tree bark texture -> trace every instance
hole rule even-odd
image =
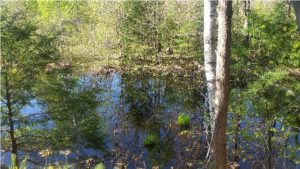
[[[220,169],[226,169],[227,167],[226,139],[227,115],[228,108],[229,90],[229,65],[231,42],[231,28],[232,6],[232,1],[226,0],[220,0],[218,6],[218,41],[216,61],[216,80],[215,103],[215,121],[213,129],[213,154],[214,164],[215,168]]]
[[[8,116],[9,133],[10,137],[11,145],[11,150],[12,158],[15,158],[13,159],[12,160],[12,166],[16,167],[14,168],[19,168],[18,161],[18,148],[17,139],[15,137],[14,123],[13,119],[14,115],[13,113],[11,99],[11,95],[9,89],[9,81],[7,76],[5,76],[5,84],[6,92],[5,90],[6,98],[6,106],[8,110],[7,114]]]
[[[214,101],[215,89],[216,59],[217,35],[217,1],[208,0],[204,0],[204,30],[203,34],[204,46],[204,58],[205,74],[207,89],[207,93],[209,109],[210,115],[213,122],[214,116]]]

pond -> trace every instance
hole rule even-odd
[[[48,159],[41,157],[36,150],[21,150],[20,154],[29,154],[31,162],[27,164],[29,168],[43,167],[46,163],[65,163],[67,158],[70,164],[80,160],[80,165],[87,168],[101,162],[109,169],[116,167],[133,169],[138,168],[207,168],[204,164],[208,147],[207,138],[209,120],[207,113],[205,98],[205,89],[200,76],[178,76],[153,74],[139,71],[133,73],[125,73],[113,72],[105,75],[85,74],[75,78],[75,84],[68,86],[69,82],[57,83],[64,85],[58,86],[67,90],[50,89],[43,89],[48,92],[36,97],[32,102],[21,110],[24,116],[39,112],[47,114],[47,124],[41,124],[37,127],[51,131],[57,128],[66,132],[60,134],[59,144],[49,143],[49,147],[53,148],[53,153]],[[271,159],[263,148],[264,142],[254,142],[257,140],[248,140],[238,133],[238,144],[241,154],[236,160],[242,168],[260,168],[271,162],[275,168],[300,168],[291,161],[280,156],[281,149],[274,144]],[[249,127],[249,120],[253,126],[258,125],[262,122],[260,117],[252,117],[248,116],[248,122],[240,120],[240,130]],[[233,160],[235,146],[232,140],[234,134],[230,133],[228,139],[229,159]],[[300,143],[299,134],[288,139],[288,144],[295,148]],[[10,165],[10,152],[5,152],[1,160],[3,164]],[[59,150],[71,149],[71,153],[66,156],[59,153]],[[48,110],[56,110],[60,113],[47,113]],[[229,119],[234,119],[233,114],[229,112]],[[276,129],[281,130],[280,123],[277,123]],[[98,103],[94,107],[93,97]],[[61,95],[52,94],[51,92],[63,93]],[[95,132],[87,135],[87,131]],[[251,131],[246,132],[251,136]],[[75,138],[66,140],[67,137]],[[290,150],[286,150],[287,155]]]

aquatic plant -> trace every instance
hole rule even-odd
[[[103,163],[100,163],[96,165],[95,168],[96,169],[105,169],[105,167]]]
[[[56,167],[52,165],[45,167],[47,169],[56,169]]]
[[[146,136],[143,142],[144,144],[147,148],[151,148],[155,146],[155,144],[157,144],[159,140],[159,138],[154,134],[150,134]]]
[[[180,114],[177,119],[177,121],[178,125],[182,127],[186,127],[190,126],[190,122],[191,120],[189,115],[185,114]]]
[[[17,164],[16,160],[17,162],[16,155],[15,154],[11,154],[11,161],[12,161],[11,165],[11,169],[15,169],[18,167],[14,164]]]
[[[29,157],[27,154],[21,162],[20,169],[26,169],[26,163],[29,158]]]

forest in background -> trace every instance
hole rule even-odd
[[[179,168],[212,168],[211,159],[205,155],[210,145],[211,127],[205,86],[204,53],[204,1],[13,1],[1,1],[1,154],[11,152],[11,168],[22,168],[24,160],[46,167],[60,167],[48,161],[48,157],[61,153],[68,158],[69,151],[76,152],[75,159],[61,165],[67,168],[78,167],[90,157],[80,157],[80,150],[84,147],[102,151],[107,156],[111,156],[114,166],[121,163],[121,168],[127,166],[128,158],[119,163],[115,153],[108,150],[105,143],[112,133],[108,130],[104,119],[98,111],[99,107],[114,106],[103,99],[99,95],[106,92],[98,81],[113,74],[121,74],[122,90],[127,90],[120,97],[125,99],[124,104],[132,106],[133,117],[137,123],[146,123],[148,119],[155,119],[150,122],[155,125],[158,120],[150,114],[163,112],[164,97],[171,100],[177,104],[183,103],[202,112],[200,135],[192,135],[198,128],[187,130],[184,123],[192,123],[192,115],[178,114],[174,123],[184,128],[180,134],[195,142],[201,142],[196,137],[204,136],[204,156],[181,162],[187,165]],[[299,153],[300,149],[299,135],[300,119],[300,37],[298,32],[295,11],[289,1],[233,1],[233,8],[231,32],[230,79],[229,84],[230,88],[227,133],[228,162],[231,166],[238,165],[240,161],[248,160],[252,162],[259,161],[258,167],[275,168],[277,159],[286,159],[294,166],[299,167],[300,159]],[[160,155],[150,167],[164,167],[169,158],[171,150],[155,146],[158,140],[162,140],[166,137],[154,128],[144,139],[143,144],[153,146],[156,154]],[[31,103],[43,107],[41,112],[25,114],[20,111]],[[170,98],[162,91],[185,96],[183,100],[176,103],[177,97]],[[41,161],[25,156],[35,151],[45,158]],[[83,168],[103,167],[104,161],[94,159],[98,165],[94,164]]]

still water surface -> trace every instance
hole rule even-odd
[[[100,89],[97,95],[97,101],[101,103],[96,110],[102,120],[98,122],[103,126],[104,139],[102,149],[90,147],[81,147],[79,153],[80,156],[83,161],[89,158],[94,159],[98,162],[103,162],[108,169],[118,166],[120,168],[127,166],[127,168],[151,168],[158,165],[162,168],[198,168],[205,159],[207,148],[206,137],[208,118],[205,112],[205,97],[204,88],[201,80],[194,77],[182,77],[154,75],[138,72],[133,74],[129,74],[113,73],[105,76],[95,75],[84,75],[79,78],[78,83],[88,86],[90,88],[96,88]],[[239,147],[252,156],[257,156],[257,159],[242,157],[238,159],[241,168],[260,168],[267,163],[265,156],[264,150],[248,143],[239,135]],[[20,111],[25,115],[46,111],[47,106],[39,104],[39,98],[32,100],[31,104],[25,107]],[[287,160],[274,156],[272,162],[276,168],[300,168]],[[180,127],[177,121],[177,117],[183,113],[190,116],[191,120],[191,124],[186,127]],[[29,153],[31,157],[37,164],[28,164],[30,168],[44,165],[45,159],[39,156],[35,151]],[[60,161],[65,162],[65,157],[56,153],[48,159],[48,162],[53,163]],[[145,146],[144,141],[150,135],[154,135],[156,139],[154,146]],[[5,164],[10,165],[10,160],[9,153],[5,153],[0,161]],[[46,126],[50,130],[55,127],[56,123],[50,118]],[[77,153],[73,152],[68,157],[69,162],[75,162]],[[290,138],[289,143],[294,146],[300,143],[296,138]],[[255,117],[250,120],[253,124],[262,122],[260,118]],[[232,156],[233,145],[229,143],[229,157]],[[241,122],[240,127],[246,126],[246,122]],[[233,118],[231,113],[229,113],[229,118]],[[280,123],[276,128],[280,129]],[[276,146],[273,153],[276,154]]]

